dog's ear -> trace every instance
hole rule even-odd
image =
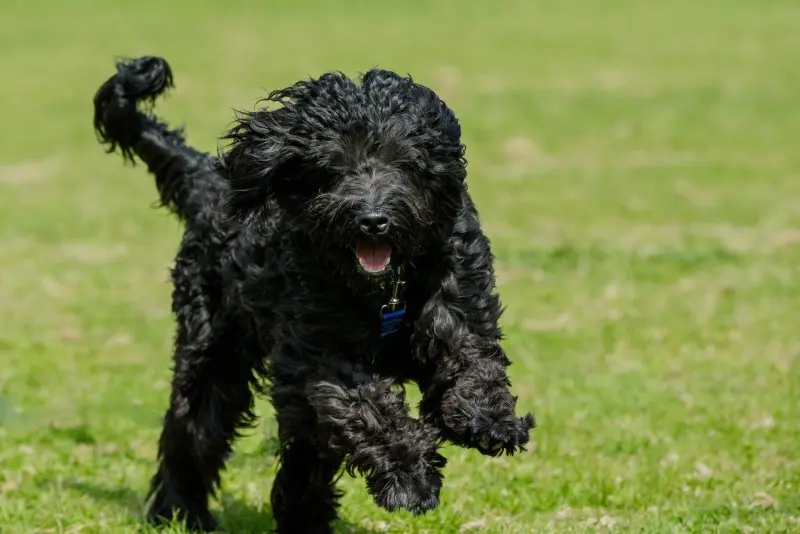
[[[407,121],[402,125],[403,133],[399,134],[413,142],[416,146],[423,147],[427,156],[424,161],[425,171],[430,175],[451,178],[463,183],[466,178],[465,146],[461,142],[461,126],[455,114],[433,90],[426,86],[415,82],[411,76],[402,76],[395,72],[377,68],[374,68],[363,74],[361,81],[363,90],[369,102],[377,108],[379,113],[386,118],[398,115],[407,116]]]
[[[225,153],[220,153],[221,170],[230,186],[224,207],[226,215],[238,221],[243,221],[262,216],[268,207],[269,199],[280,194],[281,182],[289,179],[300,170],[302,151],[307,143],[292,132],[292,115],[286,107],[275,110],[261,110],[253,112],[240,112],[233,126],[223,138],[231,142]]]
[[[341,72],[330,72],[317,79],[300,81],[286,88],[271,92],[262,102],[280,105],[277,109],[269,110],[265,108],[254,112],[240,112],[233,126],[223,138],[231,142],[227,152],[220,155],[220,169],[230,185],[226,207],[226,215],[241,220],[257,216],[265,211],[269,199],[285,199],[301,192],[306,178],[318,174],[319,169],[308,165],[308,159],[315,157],[310,148],[312,138],[323,136],[327,132],[332,134],[337,132],[337,125],[349,122],[346,111],[357,106],[357,88],[351,80]]]

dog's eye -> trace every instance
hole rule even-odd
[[[334,178],[331,174],[324,172],[318,172],[309,177],[309,183],[313,184],[314,189],[317,191],[317,195],[323,193],[327,191],[333,186],[334,182]]]
[[[330,174],[322,170],[314,169],[296,175],[288,178],[289,184],[289,188],[294,196],[310,198],[326,192],[332,187],[334,180]]]

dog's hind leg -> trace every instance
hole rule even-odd
[[[260,373],[260,352],[246,332],[235,322],[220,311],[219,290],[214,283],[212,272],[202,272],[200,265],[181,261],[180,256],[177,267],[173,272],[175,287],[173,303],[178,323],[170,404],[165,416],[158,452],[159,466],[150,484],[148,520],[156,524],[175,518],[184,521],[192,529],[213,530],[215,523],[208,509],[208,500],[219,484],[221,471],[239,430],[253,423],[253,389]]]
[[[220,482],[220,474],[238,431],[252,423],[253,396],[251,390],[255,378],[251,367],[246,361],[247,353],[241,349],[241,334],[232,332],[213,341],[211,345],[203,348],[180,342],[175,357],[175,368],[170,405],[166,413],[159,445],[159,467],[151,482],[149,497],[148,521],[157,524],[176,517],[193,529],[209,531],[214,529],[215,523],[208,509],[208,500],[214,493]]]

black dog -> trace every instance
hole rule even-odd
[[[516,418],[498,322],[502,309],[494,287],[493,258],[465,184],[466,167],[459,123],[451,110],[431,90],[391,71],[372,69],[357,83],[338,72],[273,92],[264,100],[279,107],[241,114],[225,138],[231,145],[217,158],[186,146],[181,131],[171,130],[151,114],[147,105],[173,84],[170,66],[161,58],[145,57],[117,64],[117,73],[103,84],[94,98],[94,128],[110,153],[118,148],[127,162],[138,156],[154,175],[162,203],[184,221],[186,229],[173,271],[173,310],[177,318],[172,392],[159,445],[159,468],[151,482],[149,517],[154,522],[178,516],[193,528],[214,529],[208,503],[238,432],[254,422],[253,391],[268,390],[279,423],[280,467],[270,496],[278,533],[329,533],[337,511],[336,477],[343,462],[349,474],[361,473],[376,503],[389,510],[405,508],[418,515],[437,506],[445,461],[437,449],[444,439],[492,456],[522,450],[535,423],[532,415]],[[419,420],[411,416],[399,383],[415,381],[423,392]]]

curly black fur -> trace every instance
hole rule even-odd
[[[279,533],[328,533],[337,512],[336,476],[343,463],[350,474],[362,474],[376,503],[389,510],[405,508],[418,515],[437,506],[445,459],[437,450],[444,439],[492,456],[524,449],[535,421],[530,414],[517,418],[506,369],[510,363],[501,346],[500,302],[495,290],[492,253],[465,185],[466,167],[459,123],[451,110],[430,89],[389,71],[372,69],[357,82],[335,72],[269,94],[265,101],[279,106],[241,114],[226,137],[231,145],[216,158],[187,146],[181,132],[172,130],[152,115],[149,104],[172,85],[172,70],[162,58],[146,57],[122,62],[96,93],[94,125],[100,141],[132,163],[137,155],[154,175],[162,203],[185,221],[185,232],[173,271],[173,310],[177,319],[172,392],[159,445],[159,467],[151,482],[149,516],[152,521],[179,517],[195,528],[210,530],[216,525],[207,507],[238,432],[254,423],[253,391],[268,390],[279,422],[280,464],[271,496]],[[378,314],[401,267],[406,284],[406,316],[397,332],[382,338]],[[412,417],[399,384],[414,380],[423,393],[419,419]],[[389,265],[381,265],[379,255],[391,250]]]

